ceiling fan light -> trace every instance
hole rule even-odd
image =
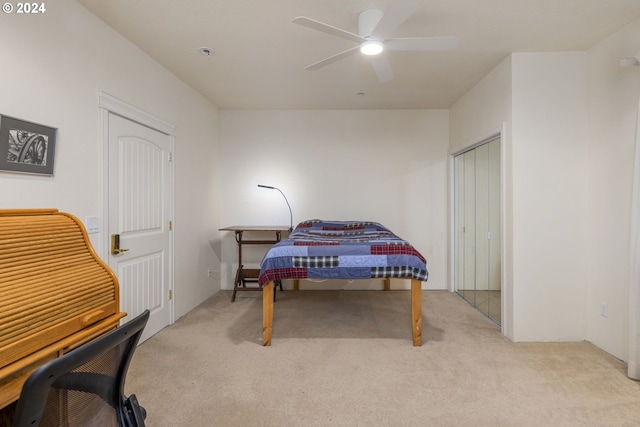
[[[367,41],[362,44],[360,48],[361,53],[365,54],[366,55],[375,55],[380,54],[383,50],[383,45],[381,42],[377,41]]]

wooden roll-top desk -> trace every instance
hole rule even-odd
[[[126,314],[119,311],[119,293],[118,282],[112,271],[94,252],[82,223],[72,215],[52,209],[30,210],[0,210],[0,409],[5,407],[18,399],[24,380],[39,366],[115,328]]]

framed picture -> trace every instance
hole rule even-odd
[[[0,170],[7,171],[49,175],[53,175],[54,159],[57,129],[6,116],[0,116]]]

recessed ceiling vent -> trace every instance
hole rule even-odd
[[[201,47],[198,49],[201,54],[207,56],[213,56],[214,54],[214,50],[208,47]]]

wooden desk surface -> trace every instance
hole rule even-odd
[[[227,227],[221,228],[220,227],[219,231],[289,231],[289,226],[280,226],[270,225],[272,226],[266,225],[267,226],[261,225],[235,225]]]

